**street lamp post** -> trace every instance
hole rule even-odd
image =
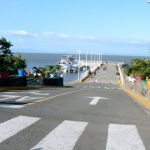
[[[97,64],[98,62],[98,56],[99,56],[97,51]]]
[[[91,64],[92,62],[92,55],[93,53],[91,51]]]
[[[78,54],[79,54],[78,61],[78,81],[80,81],[80,55],[81,51],[79,51]]]
[[[88,53],[86,51],[86,72],[87,70],[87,55]]]
[[[101,64],[102,62],[103,57],[102,59],[102,53],[101,56]]]

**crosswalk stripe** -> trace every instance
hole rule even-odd
[[[31,117],[25,116],[19,116],[17,117],[16,117],[0,124],[0,143],[16,134],[22,130],[26,128],[39,120],[40,118]]]
[[[23,105],[16,105],[10,104],[12,105],[4,104],[0,104],[0,107],[11,108],[23,108],[25,106]]]
[[[72,150],[74,147],[78,139],[86,127],[88,123],[86,122],[68,121],[67,120],[63,122],[52,131],[43,139],[34,147],[31,150],[63,150]]]
[[[142,140],[141,139],[138,133],[137,129],[135,125],[124,125],[114,124],[110,124],[108,130],[108,136],[106,150],[145,150],[145,147]]]
[[[16,102],[29,101],[39,99],[45,98],[43,97],[35,97],[25,96],[23,97],[22,97],[16,100]]]
[[[2,95],[2,98],[0,98],[0,101],[12,99],[21,97],[22,96],[14,95]]]

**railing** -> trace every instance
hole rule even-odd
[[[124,74],[123,71],[123,70],[120,66],[119,64],[118,67],[121,78],[121,82],[122,86],[123,86],[128,89],[133,91],[149,99],[150,99],[150,80],[138,80],[140,81],[133,80],[129,80],[129,77]]]
[[[147,81],[143,80],[136,82],[132,82],[127,80],[127,79],[123,80],[126,81],[124,83],[124,87],[130,90],[134,91],[139,94],[145,97],[150,99],[150,90],[148,86],[147,85]]]

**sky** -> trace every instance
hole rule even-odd
[[[150,56],[150,3],[147,3],[147,0],[1,0],[0,7],[0,37],[4,37],[13,44],[12,51],[15,52],[22,52],[45,53],[76,53],[77,51],[92,53],[108,54],[113,55],[123,55],[146,56]]]

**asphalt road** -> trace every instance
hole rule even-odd
[[[84,83],[71,86],[67,86],[62,88],[51,88],[34,90],[20,91],[8,91],[0,93],[0,150],[27,150],[31,149],[36,150],[146,150],[150,150],[150,117],[149,113],[145,111],[143,107],[139,105],[117,85],[117,81],[115,77],[115,71],[114,67],[109,65],[107,70],[99,70],[96,75]]]

